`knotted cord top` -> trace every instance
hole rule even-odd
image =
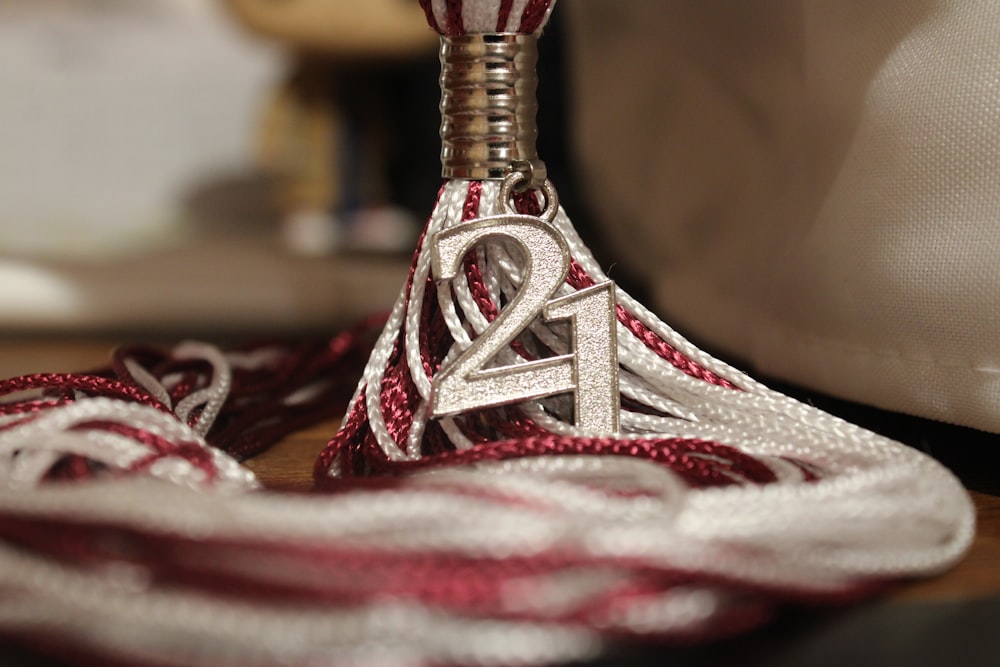
[[[454,0],[420,0],[420,4],[426,13],[429,25],[443,36],[454,37],[477,33],[504,33],[537,34],[541,32],[557,0]]]
[[[536,95],[537,79],[535,73],[537,57],[536,37],[554,4],[554,0],[519,2],[474,2],[444,2],[427,1],[422,3],[431,26],[441,33],[441,149],[442,176],[447,179],[501,179],[515,163],[531,166],[534,186],[545,181],[545,168],[537,153]]]

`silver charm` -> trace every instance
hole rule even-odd
[[[510,213],[486,217],[437,233],[432,246],[432,271],[439,282],[456,278],[465,255],[477,244],[492,237],[516,241],[524,255],[524,280],[519,290],[494,320],[455,361],[445,366],[434,379],[430,401],[431,415],[439,417],[573,392],[576,425],[589,433],[609,434],[619,430],[619,397],[614,283],[610,280],[561,298],[552,298],[569,274],[570,254],[566,241],[554,227],[533,216]],[[500,367],[489,367],[490,362],[541,315],[546,321],[569,320],[572,353]],[[509,210],[509,191],[524,175],[514,171],[501,188],[502,205]],[[547,207],[542,219],[552,219],[557,207],[554,189],[546,182]]]

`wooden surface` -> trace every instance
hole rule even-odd
[[[984,493],[970,492],[978,512],[978,531],[972,550],[958,566],[940,576],[901,585],[890,597],[891,601],[902,603],[967,600],[1000,595],[1000,496]],[[106,360],[115,343],[102,339],[51,339],[31,340],[17,339],[0,340],[0,379],[31,372],[62,372],[83,370],[101,366]],[[258,476],[265,485],[276,490],[307,490],[311,484],[312,467],[318,453],[337,429],[338,421],[327,421],[292,435],[273,448],[246,463]],[[995,446],[1000,447],[1000,436]]]

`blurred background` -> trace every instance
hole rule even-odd
[[[233,0],[0,0],[0,321],[5,332],[149,332],[248,331],[336,328],[374,310],[389,307],[400,287],[422,218],[429,214],[439,185],[436,35],[429,30],[417,3],[398,0],[358,3],[372,27],[367,34],[351,11],[339,12],[326,0],[287,3]]]

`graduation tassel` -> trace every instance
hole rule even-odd
[[[368,347],[365,326],[317,349],[275,344],[226,353],[204,344],[120,352],[111,368],[94,375],[27,376],[0,383],[0,461],[0,634],[74,663],[184,665],[536,665],[588,660],[631,640],[704,640],[757,627],[790,603],[842,603],[871,594],[895,579],[937,574],[959,560],[972,542],[975,514],[961,483],[930,457],[779,394],[695,348],[609,280],[580,241],[534,148],[534,42],[553,6],[545,0],[423,1],[429,23],[442,33],[443,188],[417,247],[408,279],[373,348],[352,399],[343,405],[341,379]],[[308,419],[347,407],[345,422],[316,462],[314,494],[269,493],[237,462]]]

